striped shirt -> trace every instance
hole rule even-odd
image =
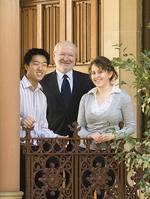
[[[54,134],[54,132],[48,129],[48,125],[46,117],[47,103],[46,98],[44,94],[41,89],[43,88],[41,86],[38,82],[38,85],[36,89],[34,91],[31,84],[29,80],[28,80],[25,75],[20,82],[20,122],[21,120],[21,119],[26,117],[29,116],[35,119],[36,120],[34,128],[31,132],[31,137],[57,137],[57,134]],[[25,137],[26,134],[20,125],[20,137]]]

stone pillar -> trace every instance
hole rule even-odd
[[[128,0],[124,1],[125,0],[121,0],[120,3],[120,43],[122,43],[124,47],[127,47],[127,53],[131,53],[138,57],[141,49],[141,31],[142,23],[141,25],[142,19],[141,21],[142,13],[142,0],[131,0],[133,1]],[[132,98],[135,114],[137,122],[137,127],[135,136],[141,137],[141,118],[140,103],[138,98],[135,98],[136,92],[137,92],[133,85],[134,77],[131,73],[123,70],[120,70],[120,79],[126,82],[127,82],[127,84],[122,86],[123,89],[127,90],[128,93]],[[122,56],[123,52],[121,52],[121,57],[124,57]]]
[[[19,191],[19,160],[20,154],[19,145],[19,74],[20,62],[19,60],[20,56],[19,19],[19,0],[0,0],[0,62],[0,75],[1,73],[0,82],[0,199],[22,199],[22,192]]]
[[[110,0],[102,0],[101,3],[101,55],[103,55],[111,59],[114,57],[118,57],[119,55],[119,51],[116,51],[113,45],[119,44],[119,26],[120,20],[119,11],[120,1],[118,0],[111,0],[111,4],[110,5]]]

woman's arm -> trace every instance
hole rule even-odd
[[[121,137],[119,138],[123,137],[128,134],[128,135],[134,133],[136,125],[135,122],[134,114],[132,104],[131,97],[126,93],[124,93],[122,99],[122,104],[121,108],[122,114],[124,125],[125,126],[121,129],[117,131],[118,137]]]
[[[86,128],[87,123],[86,120],[86,108],[85,106],[87,105],[86,102],[88,96],[87,95],[86,93],[85,96],[84,94],[80,101],[78,115],[77,121],[78,123],[81,128],[81,129],[78,133],[79,136],[83,138],[88,136],[90,133]]]

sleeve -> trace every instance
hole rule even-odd
[[[23,117],[20,116],[20,138],[24,138],[26,134],[26,133],[23,129],[21,124]]]
[[[86,137],[90,134],[92,133],[88,131],[86,127],[87,124],[86,119],[86,113],[85,109],[86,103],[86,98],[88,97],[85,93],[85,96],[84,94],[80,101],[78,115],[77,121],[79,125],[81,128],[79,132],[78,131],[78,135],[82,138]]]
[[[22,125],[21,125],[23,117],[20,116],[20,127],[22,130]]]
[[[125,126],[121,129],[117,131],[117,137],[121,138],[125,136],[126,135],[128,135],[134,133],[136,125],[135,123],[135,119],[133,111],[132,103],[131,98],[128,94],[125,93],[122,100],[122,104],[121,109],[124,125]]]
[[[40,122],[39,120],[40,124],[40,128],[41,126],[40,130],[39,130],[36,132],[39,137],[47,137],[54,138],[59,136],[52,131],[53,130],[48,129],[48,123],[46,118],[47,104],[46,99],[45,102],[42,114],[41,115]]]

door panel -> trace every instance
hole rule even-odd
[[[101,37],[100,18],[101,13],[100,4],[100,0],[37,0],[21,0],[20,6],[21,10],[21,55],[23,60],[23,56],[28,49],[34,47],[44,48],[46,50],[50,53],[50,69],[47,71],[49,72],[54,69],[53,53],[53,49],[55,45],[58,41],[67,40],[71,41],[76,44],[78,50],[77,55],[77,61],[75,69],[83,72],[87,72],[88,66],[91,59],[100,54],[100,35]]]

